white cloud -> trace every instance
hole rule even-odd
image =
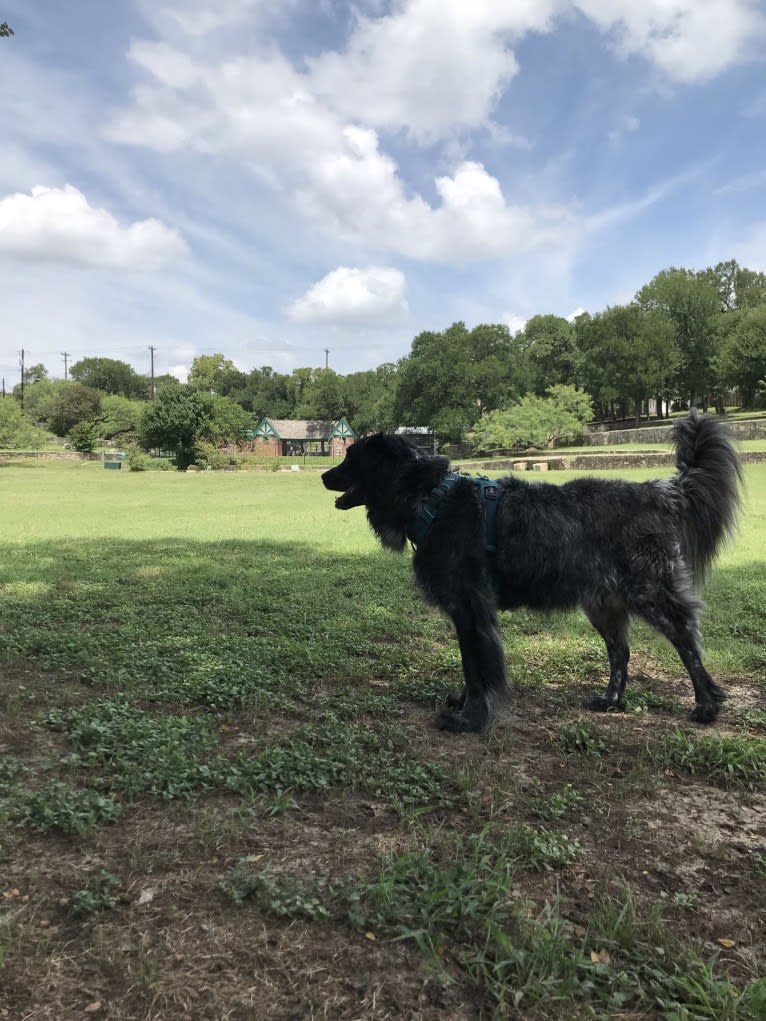
[[[503,320],[508,327],[512,335],[514,335],[524,329],[529,318],[530,317],[513,313],[507,313]]]
[[[618,53],[623,56],[639,55],[656,65],[673,81],[690,83],[711,78],[733,65],[756,54],[766,32],[766,20],[758,0],[614,0],[574,0],[573,6],[597,25],[602,31],[611,33]]]
[[[518,71],[517,60],[507,45],[511,32],[546,28],[556,0],[504,3],[493,0],[473,0],[469,5],[462,0],[398,0],[391,14],[381,18],[360,18],[344,52],[325,53],[309,62],[310,80],[317,94],[341,113],[377,128],[404,128],[422,141],[448,137],[457,127],[485,124],[493,104]]]
[[[307,59],[299,70],[262,30],[245,56],[195,38],[200,25],[235,27],[256,13],[261,20],[279,16],[261,0],[229,0],[215,7],[198,0],[190,7],[169,0],[146,11],[160,36],[156,41],[134,41],[128,55],[144,77],[128,106],[114,114],[103,132],[109,140],[164,152],[189,151],[229,160],[247,166],[326,237],[364,250],[457,265],[527,252],[544,245],[570,246],[585,228],[573,206],[530,204],[505,196],[498,178],[479,161],[465,158],[457,133],[482,126],[490,132],[493,108],[519,69],[511,46],[530,32],[550,32],[577,11],[595,23],[625,57],[640,54],[674,79],[687,82],[712,75],[747,55],[748,41],[757,36],[763,21],[751,0],[525,0],[399,0],[357,12],[345,46]],[[442,141],[446,170],[431,183],[436,200],[406,186],[400,166],[386,149],[388,131],[406,130],[416,142]],[[654,191],[637,202],[590,217],[591,229],[638,212],[658,199]],[[614,129],[611,140],[638,128],[638,120],[627,115]]]
[[[187,246],[179,234],[156,219],[148,219],[123,226],[106,210],[91,206],[85,196],[76,187],[53,188],[40,185],[32,188],[31,193],[15,193],[0,200],[0,255],[40,262],[60,262],[84,266],[128,270],[153,270],[186,254]]]
[[[406,297],[406,277],[399,270],[388,267],[371,266],[364,269],[340,267],[327,274],[289,307],[288,316],[298,323],[372,328],[398,325],[405,321],[409,312]]]
[[[375,250],[391,251],[414,258],[461,264],[533,247],[548,240],[564,244],[573,234],[575,218],[563,208],[534,209],[508,204],[497,180],[478,162],[465,161],[433,183],[441,201],[433,207],[419,193],[409,194],[394,160],[380,149],[378,133],[370,127],[351,125],[312,94],[309,81],[276,52],[205,67],[187,62],[168,46],[135,45],[130,54],[155,79],[134,92],[134,106],[116,116],[106,129],[109,139],[165,151],[182,147],[244,160],[328,235]]]

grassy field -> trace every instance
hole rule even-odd
[[[411,587],[408,560],[379,550],[360,511],[339,514],[315,473],[130,473],[77,464],[0,467],[0,1019],[58,1021],[87,1016],[125,1021],[283,1021],[314,1018],[412,1021],[665,1019],[669,1021],[761,1021],[766,1014],[766,643],[766,464],[746,467],[746,508],[737,544],[723,556],[704,594],[709,608],[703,627],[708,666],[731,694],[718,725],[704,730],[686,721],[692,690],[673,651],[640,626],[635,627],[628,712],[595,717],[580,710],[581,701],[606,683],[606,658],[600,641],[579,616],[502,615],[514,696],[501,722],[487,735],[458,737],[435,730],[432,716],[446,693],[459,685],[459,657],[449,624],[424,606]]]

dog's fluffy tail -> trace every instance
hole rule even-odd
[[[699,414],[694,408],[689,416],[679,421],[674,428],[678,474],[677,482],[685,504],[682,520],[683,551],[697,584],[702,581],[722,545],[734,532],[739,509],[742,474],[739,456],[723,423],[711,416]]]

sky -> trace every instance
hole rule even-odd
[[[766,0],[300,0],[0,0],[0,16],[16,33],[0,40],[0,368],[8,388],[19,381],[19,351],[28,365],[43,362],[54,379],[82,357],[115,357],[148,374],[153,347],[156,372],[184,377],[196,355],[221,352],[244,371],[267,364],[279,372],[326,365],[343,374],[398,360],[421,330],[445,330],[453,321],[507,323],[514,331],[535,313],[568,316],[625,302],[658,272],[671,266],[704,267],[728,258],[766,272]]]

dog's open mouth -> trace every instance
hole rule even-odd
[[[352,485],[339,496],[335,501],[335,506],[337,509],[346,510],[363,504],[363,497],[356,486]]]

